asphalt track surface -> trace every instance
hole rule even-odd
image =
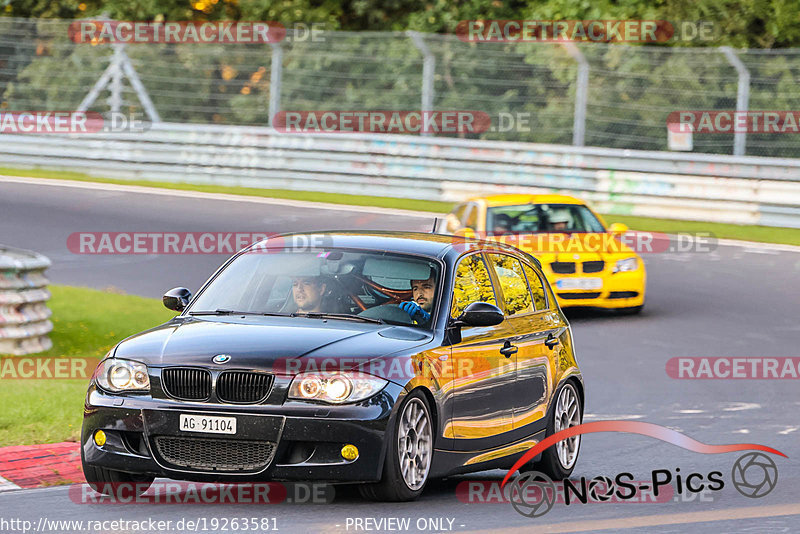
[[[517,514],[509,503],[463,502],[456,493],[466,480],[500,481],[505,473],[497,470],[431,482],[420,500],[414,503],[386,504],[363,502],[351,488],[336,488],[336,498],[330,504],[220,505],[124,505],[78,504],[69,499],[67,486],[0,493],[0,516],[39,522],[40,518],[55,520],[168,520],[241,517],[274,518],[281,532],[346,532],[393,531],[384,524],[362,522],[366,519],[411,518],[409,531],[565,532],[580,531],[715,532],[800,532],[800,475],[800,397],[797,380],[675,380],[664,371],[667,359],[678,356],[800,356],[799,289],[800,253],[792,250],[720,245],[712,252],[665,253],[645,255],[648,272],[648,303],[640,316],[620,317],[591,312],[570,313],[578,356],[587,387],[586,421],[617,419],[644,421],[667,426],[708,444],[761,443],[784,452],[789,458],[774,457],[779,473],[776,489],[760,499],[741,496],[731,484],[731,468],[741,453],[699,454],[647,437],[616,432],[585,435],[573,478],[632,472],[637,480],[650,480],[652,470],[680,468],[680,473],[722,471],[725,487],[720,491],[674,497],[666,502],[556,504],[545,516],[530,518]],[[217,255],[99,256],[73,254],[65,246],[68,234],[84,231],[281,231],[351,229],[429,229],[431,219],[397,213],[250,200],[234,201],[198,195],[145,194],[114,190],[16,183],[0,180],[0,243],[34,249],[50,257],[55,265],[47,272],[53,283],[116,289],[157,298],[167,289],[181,284],[196,290],[226,257]],[[419,522],[420,518],[444,520],[441,525]]]

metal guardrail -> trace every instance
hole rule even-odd
[[[40,352],[52,348],[52,343],[47,334],[54,328],[49,319],[51,312],[47,307],[46,302],[51,296],[46,288],[48,281],[43,273],[51,264],[50,260],[41,254],[24,250],[10,248],[0,245],[0,354],[20,355]]]
[[[791,227],[800,227],[800,160],[790,159],[689,154],[492,141],[375,134],[286,134],[268,128],[158,123],[145,133],[58,135],[0,135],[0,166],[34,166],[75,171],[103,177],[330,192],[459,202],[471,196],[499,193],[565,192],[589,199],[600,212],[706,221]]]

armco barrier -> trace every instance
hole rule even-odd
[[[49,135],[0,135],[0,166],[42,167],[78,171],[105,177],[375,195],[406,198],[458,201],[474,195],[508,192],[565,192],[589,199],[601,212],[720,222],[800,227],[800,160],[643,151],[383,134],[286,134],[267,128],[159,123],[144,133]]]
[[[0,354],[22,355],[44,351],[53,346],[47,335],[54,328],[49,319],[51,313],[45,303],[51,296],[46,287],[48,282],[43,273],[51,264],[50,260],[41,254],[24,250],[10,248],[0,245]]]

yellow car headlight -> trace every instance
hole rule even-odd
[[[634,271],[638,269],[638,258],[634,257],[622,259],[617,261],[612,271],[614,273],[621,272]]]
[[[319,401],[336,404],[359,401],[371,397],[380,391],[388,382],[383,379],[362,373],[306,373],[295,376],[289,388],[288,397],[292,399]]]

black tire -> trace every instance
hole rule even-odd
[[[418,391],[413,391],[404,401],[398,410],[396,419],[387,433],[388,437],[387,450],[380,482],[360,485],[359,491],[364,500],[397,502],[414,500],[421,495],[427,483],[435,445],[434,441],[436,432],[433,426],[433,420],[429,404],[424,394]],[[428,465],[428,469],[423,483],[419,488],[413,489],[407,484],[401,472],[398,441],[399,429],[404,412],[411,402],[420,402],[427,417],[431,435],[430,452],[431,460]]]
[[[82,449],[81,451],[82,469],[87,482],[93,490],[101,494],[110,496],[130,498],[139,496],[146,492],[154,480],[154,476],[127,473],[89,465],[85,461]]]
[[[534,462],[530,462],[521,470],[527,470],[538,471],[547,475],[553,480],[562,480],[568,478],[572,473],[577,463],[577,457],[579,453],[580,445],[579,441],[575,460],[570,467],[564,467],[559,458],[555,444],[543,451],[540,460]],[[547,438],[555,433],[556,404],[563,391],[568,388],[572,390],[577,403],[579,418],[579,422],[582,423],[582,415],[581,398],[574,384],[567,382],[557,391],[549,417],[546,433]]]

